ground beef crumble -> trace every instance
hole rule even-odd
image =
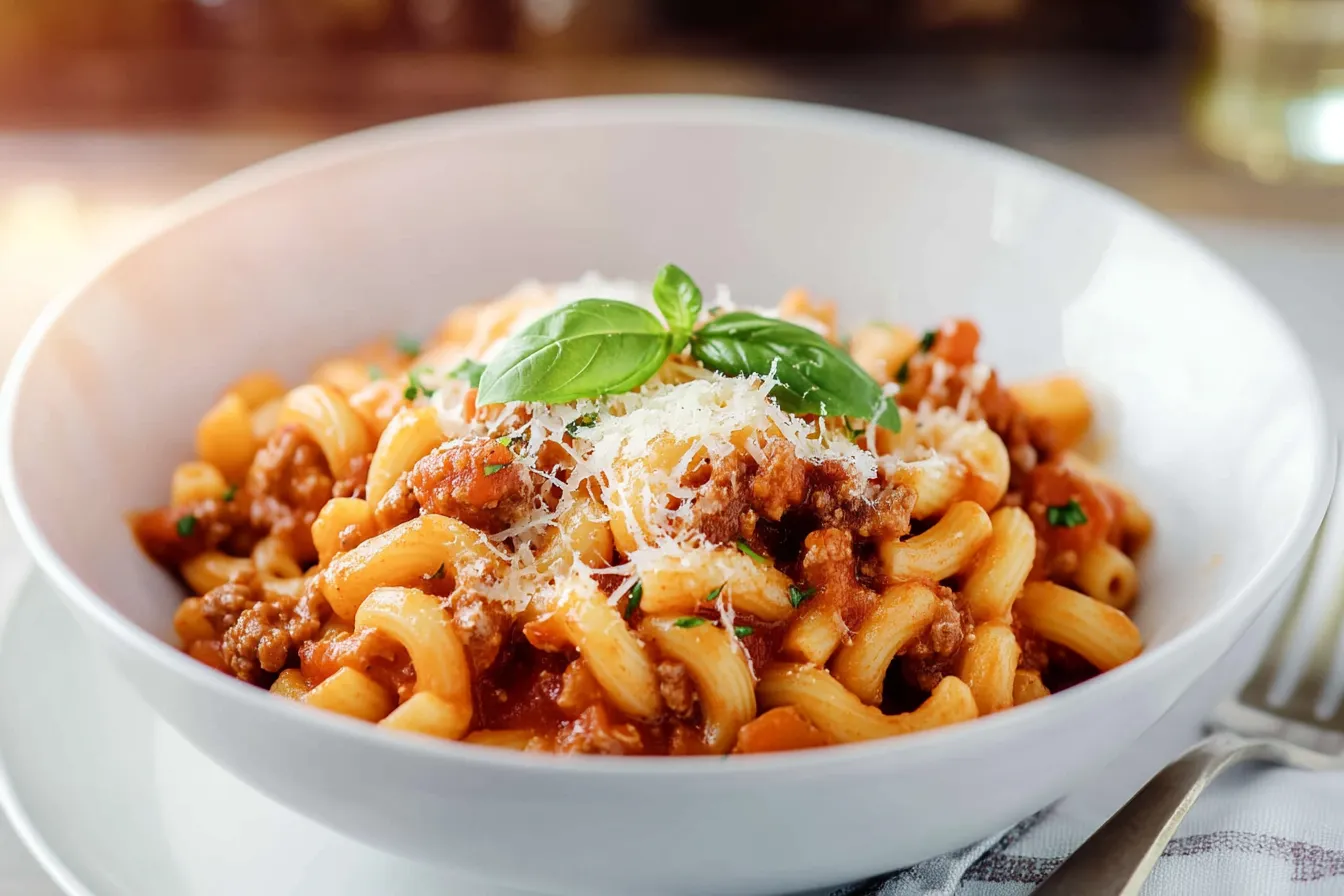
[[[290,601],[268,597],[255,581],[240,580],[221,585],[204,595],[202,601],[202,615],[221,638],[223,657],[228,668],[236,677],[251,683],[261,683],[266,675],[277,673],[289,665],[297,645],[316,636],[323,622],[325,604],[315,588],[309,587],[298,599]]]
[[[335,483],[320,448],[304,430],[296,426],[285,426],[277,429],[256,456],[249,471],[246,489],[251,500],[250,513],[252,525],[286,540],[297,562],[305,566],[318,559],[311,535],[312,524],[327,501],[333,497]]]

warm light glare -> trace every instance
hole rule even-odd
[[[131,202],[81,202],[67,185],[46,180],[0,190],[0,370],[6,363],[21,334],[45,303],[88,274],[97,262],[131,241],[142,231],[154,208],[152,204]]]

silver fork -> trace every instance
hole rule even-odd
[[[1344,698],[1344,499],[1344,469],[1340,469],[1330,507],[1303,570],[1300,583],[1259,666],[1238,695],[1217,707],[1208,727],[1214,732],[1160,772],[1076,850],[1032,896],[1137,896],[1163,850],[1206,787],[1226,769],[1241,762],[1259,761],[1309,770],[1344,769],[1344,718],[1339,711]]]

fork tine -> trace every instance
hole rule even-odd
[[[1324,593],[1324,598],[1334,605],[1337,618],[1334,625],[1335,637],[1331,642],[1321,645],[1329,650],[1329,655],[1313,661],[1309,668],[1326,669],[1321,692],[1313,708],[1313,713],[1318,720],[1325,721],[1332,719],[1337,713],[1344,695],[1344,602],[1341,598],[1344,594],[1344,543],[1338,544],[1324,541],[1317,565],[1315,579]],[[1334,533],[1326,532],[1326,539]],[[1336,516],[1344,517],[1343,513]]]
[[[1344,603],[1339,599],[1344,580],[1344,500],[1338,478],[1333,496],[1304,567],[1292,605],[1284,615],[1272,645],[1240,697],[1243,703],[1266,706],[1278,714],[1306,721],[1332,718],[1344,693],[1344,660],[1340,656],[1344,643]],[[1344,468],[1338,469],[1339,478],[1344,478]]]
[[[1252,706],[1267,706],[1271,704],[1270,694],[1279,680],[1290,656],[1302,655],[1306,646],[1302,643],[1307,637],[1306,627],[1299,624],[1307,602],[1305,598],[1315,565],[1320,554],[1321,532],[1319,530],[1300,569],[1293,593],[1268,646],[1254,672],[1244,685],[1238,697],[1239,701]]]

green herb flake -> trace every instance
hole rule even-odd
[[[1052,526],[1064,528],[1071,528],[1082,525],[1088,522],[1088,518],[1083,509],[1076,499],[1070,499],[1066,504],[1048,507],[1046,513],[1048,523]]]
[[[919,345],[919,351],[927,353],[932,349],[937,338],[937,330],[928,330],[922,335]]]
[[[224,502],[232,502],[237,496],[239,489],[237,485],[229,485],[223,494],[222,498]]]
[[[446,563],[441,563],[437,570],[433,573],[424,577],[428,580],[434,580],[443,579],[446,574]]]
[[[179,537],[186,538],[191,537],[197,528],[198,518],[192,514],[187,514],[178,519],[176,525],[176,530]]]
[[[509,465],[509,462],[502,463],[488,464],[484,466],[484,472],[486,476],[491,476],[496,474]]]
[[[788,590],[790,603],[792,607],[797,608],[805,601],[813,596],[816,592],[817,588],[800,589],[794,585],[790,585]]]
[[[378,381],[384,378],[385,374],[382,368],[375,364],[370,364],[367,368],[367,375],[370,381]]]
[[[448,376],[453,379],[464,381],[472,388],[478,388],[482,374],[486,368],[486,364],[470,359],[465,359],[448,372]]]
[[[395,340],[395,345],[398,352],[408,357],[413,358],[419,356],[422,350],[422,346],[421,342],[413,337],[403,334],[399,334]]]
[[[687,629],[697,627],[706,623],[704,618],[696,616],[685,616],[675,620],[673,624],[677,627]]]
[[[427,398],[432,397],[437,390],[425,387],[421,378],[425,373],[432,373],[432,368],[424,367],[408,371],[407,376],[409,384],[404,396],[409,400],[414,400],[417,393],[422,394]]]
[[[754,628],[750,626],[735,626],[733,630],[734,635],[739,638],[744,638],[754,633]]]
[[[717,587],[707,594],[702,600],[704,603],[711,603],[716,601],[720,596],[726,585],[726,583]]]
[[[738,550],[747,556],[759,563],[770,565],[770,560],[756,551],[744,540],[739,538],[736,543]]]
[[[910,372],[909,367],[909,361],[907,360],[901,364],[895,375],[896,382],[903,385],[908,381]]]
[[[636,581],[629,593],[629,597],[623,615],[624,619],[629,620],[633,614],[639,607],[642,600],[643,588],[642,581]]]
[[[590,427],[596,424],[598,420],[598,414],[595,412],[587,412],[566,425],[566,431],[572,436],[577,437],[578,429]]]
[[[511,435],[504,435],[496,439],[497,443],[509,449],[516,440],[516,437]]]

